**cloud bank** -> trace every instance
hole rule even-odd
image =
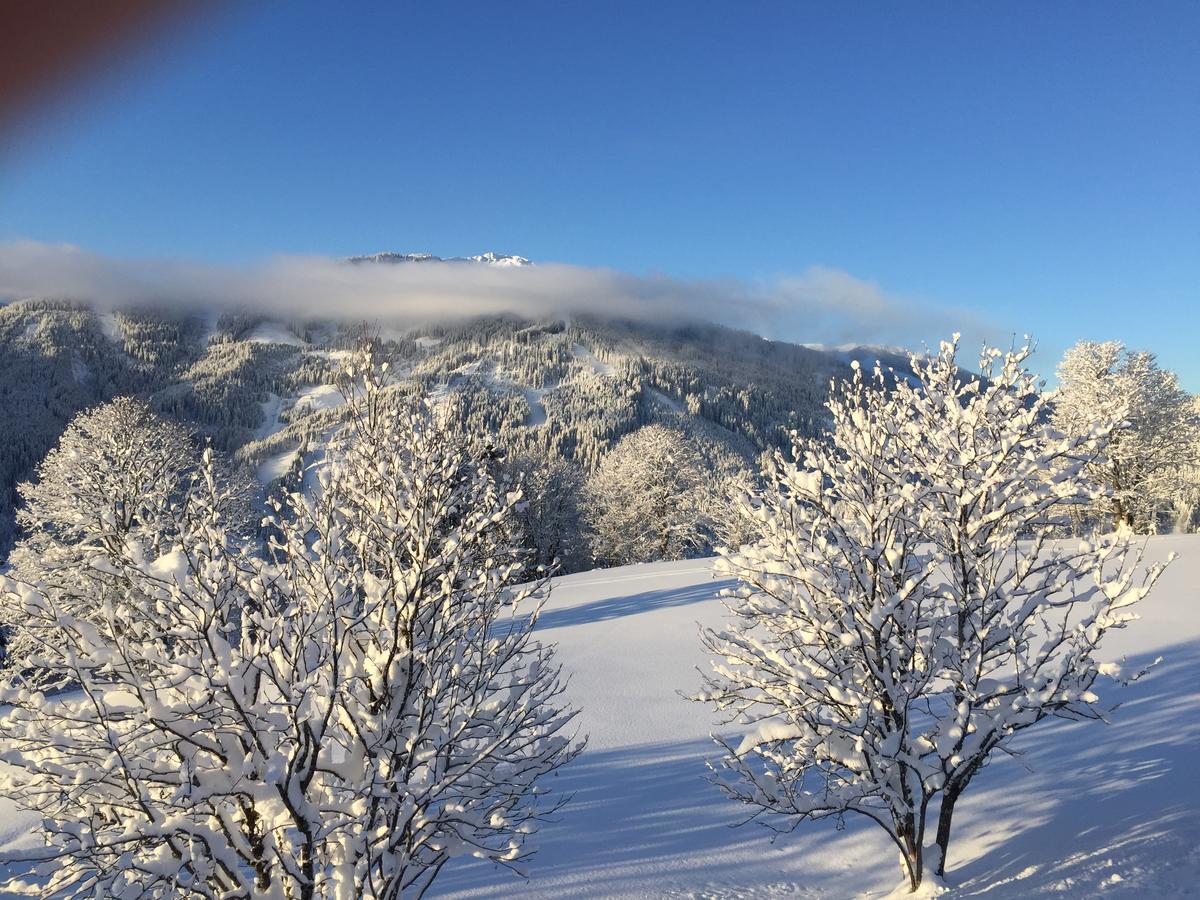
[[[697,280],[550,263],[513,268],[473,263],[353,263],[326,257],[281,257],[248,267],[173,261],[121,259],[99,255],[70,245],[22,241],[0,244],[0,302],[36,297],[73,300],[103,307],[162,304],[211,309],[249,309],[263,314],[296,317],[360,318],[410,326],[505,312],[532,318],[567,315],[597,315],[651,322],[709,321],[750,330],[767,337],[807,343],[873,343],[915,346],[961,330],[985,338],[996,331],[969,313],[908,301],[889,295],[878,286],[840,270],[812,266],[799,275],[761,283],[734,279]]]

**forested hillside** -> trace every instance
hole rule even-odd
[[[494,317],[414,330],[394,328],[384,321],[269,320],[248,312],[217,314],[172,308],[99,311],[65,301],[27,300],[0,306],[0,553],[6,553],[14,538],[15,485],[28,479],[75,413],[117,396],[137,395],[165,416],[194,426],[219,448],[254,467],[264,485],[289,472],[305,450],[312,450],[336,419],[342,400],[332,382],[348,351],[373,338],[396,375],[442,403],[461,427],[498,459],[521,460],[525,468],[557,459],[589,475],[620,438],[649,423],[667,423],[691,441],[716,474],[751,469],[763,449],[786,446],[788,431],[819,431],[829,380],[848,371],[849,355],[764,340],[751,334],[705,324],[666,327],[582,317],[533,322],[514,317]]]

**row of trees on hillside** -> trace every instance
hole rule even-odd
[[[566,572],[595,565],[616,565],[704,554],[723,544],[738,545],[756,535],[754,525],[729,499],[739,486],[755,481],[743,457],[719,466],[701,452],[704,445],[682,418],[677,422],[653,422],[621,437],[589,468],[576,460],[567,461],[548,445],[532,444],[515,453],[511,473],[531,479],[557,500],[550,502],[531,501],[522,518],[542,564],[549,566],[556,557]],[[1142,534],[1171,529],[1192,530],[1200,507],[1200,415],[1197,400],[1181,388],[1174,373],[1160,369],[1151,353],[1129,353],[1120,343],[1082,343],[1069,350],[1058,369],[1060,385],[1039,408],[1043,417],[1069,436],[1084,439],[1098,423],[1116,423],[1103,455],[1088,465],[1087,476],[1106,489],[1091,503],[1073,505],[1066,529],[1079,534],[1120,526]],[[796,431],[804,439],[826,440],[825,435]],[[472,422],[487,431],[484,421]]]
[[[14,536],[15,485],[28,477],[75,413],[114,396],[133,394],[144,398],[161,414],[188,424],[255,466],[326,432],[325,421],[302,422],[303,404],[285,431],[271,434],[273,423],[263,418],[272,397],[288,398],[330,379],[342,353],[370,334],[382,340],[395,364],[425,390],[439,388],[461,397],[465,427],[487,430],[498,448],[513,454],[565,460],[591,476],[622,438],[649,424],[665,424],[682,429],[701,449],[718,445],[750,467],[761,452],[787,447],[789,430],[814,438],[828,426],[822,405],[830,378],[846,375],[845,357],[711,326],[661,327],[597,320],[527,322],[513,317],[489,317],[440,326],[419,335],[358,321],[296,322],[260,330],[262,315],[230,312],[216,319],[179,310],[121,310],[103,313],[65,302],[28,301],[0,306],[0,426],[0,490],[0,556],[6,554]],[[1064,383],[1082,378],[1076,403],[1062,390],[1062,408],[1081,422],[1102,411],[1094,403],[1130,402],[1130,424],[1142,439],[1122,439],[1132,463],[1120,462],[1122,517],[1139,531],[1195,527],[1200,484],[1192,452],[1182,463],[1174,450],[1189,444],[1166,410],[1190,400],[1148,354],[1123,353],[1118,344],[1081,345],[1064,364]],[[1156,460],[1153,472],[1138,471],[1147,449]],[[1083,531],[1097,525],[1098,510],[1076,523]],[[884,362],[904,370],[908,360],[884,355]],[[590,565],[593,556],[585,551],[574,558]]]
[[[713,472],[700,455],[696,442],[682,429],[654,423],[623,437],[603,458],[590,478],[560,461],[526,453],[521,463],[542,485],[561,484],[569,489],[576,501],[555,503],[543,523],[539,506],[526,519],[536,546],[554,549],[539,555],[546,565],[560,552],[569,572],[588,564],[624,564],[699,555],[728,542],[736,546],[755,535],[752,520],[729,501],[739,485],[754,480],[747,471]],[[1101,423],[1114,427],[1103,452],[1087,465],[1087,476],[1105,489],[1090,502],[1073,504],[1066,528],[1080,534],[1119,526],[1143,534],[1163,530],[1191,531],[1200,507],[1200,405],[1179,384],[1176,374],[1159,368],[1152,354],[1126,351],[1121,343],[1081,343],[1067,352],[1058,370],[1060,386],[1039,408],[1041,416],[1069,436],[1083,440]]]
[[[1058,368],[1059,387],[1038,406],[1040,415],[1069,437],[1083,440],[1097,427],[1112,427],[1103,452],[1087,464],[1086,476],[1102,489],[1090,503],[1074,503],[1065,529],[1082,534],[1118,527],[1144,534],[1167,530],[1192,531],[1200,510],[1200,399],[1183,390],[1175,373],[1160,368],[1152,352],[1130,352],[1119,342],[1081,342],[1066,353]],[[679,429],[655,423],[622,439],[602,458],[583,495],[582,518],[596,541],[592,560],[619,564],[677,558],[710,551],[725,542],[736,546],[754,535],[753,523],[729,501],[737,486],[753,480],[748,472],[736,470],[713,474],[700,458],[695,440]],[[793,436],[811,440],[814,435],[794,431]],[[914,373],[922,360],[912,359]]]

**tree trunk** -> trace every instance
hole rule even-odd
[[[936,868],[936,874],[940,877],[944,876],[946,867],[948,850],[954,807],[960,793],[959,788],[947,789],[942,799],[939,815],[938,826],[935,840],[940,853]]]
[[[923,864],[921,848],[912,846],[908,846],[906,853],[907,857],[906,864],[910,881],[911,892],[916,892],[920,887],[923,877]]]
[[[922,838],[914,822],[909,822],[906,827],[900,829],[897,835],[897,840],[900,846],[903,865],[905,872],[909,879],[911,892],[916,892],[920,886],[923,877]]]
[[[1113,524],[1115,530],[1120,530],[1123,526],[1131,528],[1133,524],[1132,515],[1126,508],[1124,502],[1118,499],[1112,500],[1113,512]]]

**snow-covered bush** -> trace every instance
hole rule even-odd
[[[1160,513],[1182,517],[1180,507],[1191,507],[1197,491],[1193,478],[1200,451],[1200,422],[1194,398],[1180,387],[1176,374],[1160,368],[1152,352],[1128,352],[1122,343],[1082,341],[1067,351],[1058,367],[1059,386],[1054,398],[1053,420],[1068,435],[1084,435],[1098,422],[1124,421],[1124,425],[1114,432],[1093,476],[1109,489],[1103,503],[1094,510],[1094,517],[1144,533],[1154,530]]]
[[[594,555],[599,560],[617,565],[685,557],[703,545],[706,526],[707,485],[700,456],[691,442],[680,431],[660,425],[648,425],[621,439],[603,460],[588,483],[585,513],[593,533]]]
[[[717,570],[742,580],[729,605],[735,619],[725,630],[704,632],[705,646],[719,659],[700,696],[751,728],[740,742],[725,742],[718,783],[776,829],[789,830],[802,820],[863,814],[883,827],[897,847],[909,885],[916,889],[925,874],[926,822],[937,811],[933,869],[944,872],[954,804],[991,757],[1017,733],[1051,716],[1098,718],[1102,712],[1094,686],[1100,674],[1116,674],[1096,661],[1095,652],[1105,633],[1135,617],[1129,608],[1149,591],[1161,569],[1140,570],[1140,553],[1115,537],[1082,544],[1054,540],[1069,510],[1102,495],[1085,473],[1107,442],[1113,423],[1071,439],[1049,427],[1039,384],[1023,367],[1030,350],[983,353],[980,377],[959,371],[954,342],[926,361],[914,358],[915,384],[877,368],[869,380],[859,371],[829,401],[833,429],[828,442],[796,442],[794,464],[778,455],[761,494],[744,502],[762,526],[759,542],[724,554]]]
[[[561,683],[551,650],[530,640],[542,585],[514,585],[524,554],[506,539],[517,495],[501,495],[483,467],[465,456],[429,414],[404,402],[368,368],[350,404],[347,427],[331,442],[311,493],[293,493],[278,504],[268,559],[252,553],[225,525],[226,489],[214,475],[211,451],[206,453],[167,548],[132,535],[111,557],[91,560],[92,574],[75,584],[37,585],[6,578],[0,587],[42,637],[42,661],[81,687],[59,698],[12,688],[0,697],[11,709],[0,721],[0,784],[5,795],[42,816],[46,847],[29,854],[39,892],[61,896],[358,898],[420,896],[450,858],[468,853],[516,868],[531,851],[527,841],[548,808],[538,781],[579,752],[565,733],[574,714],[560,706]],[[101,578],[127,598],[121,607],[109,604],[99,625],[69,612]]]

